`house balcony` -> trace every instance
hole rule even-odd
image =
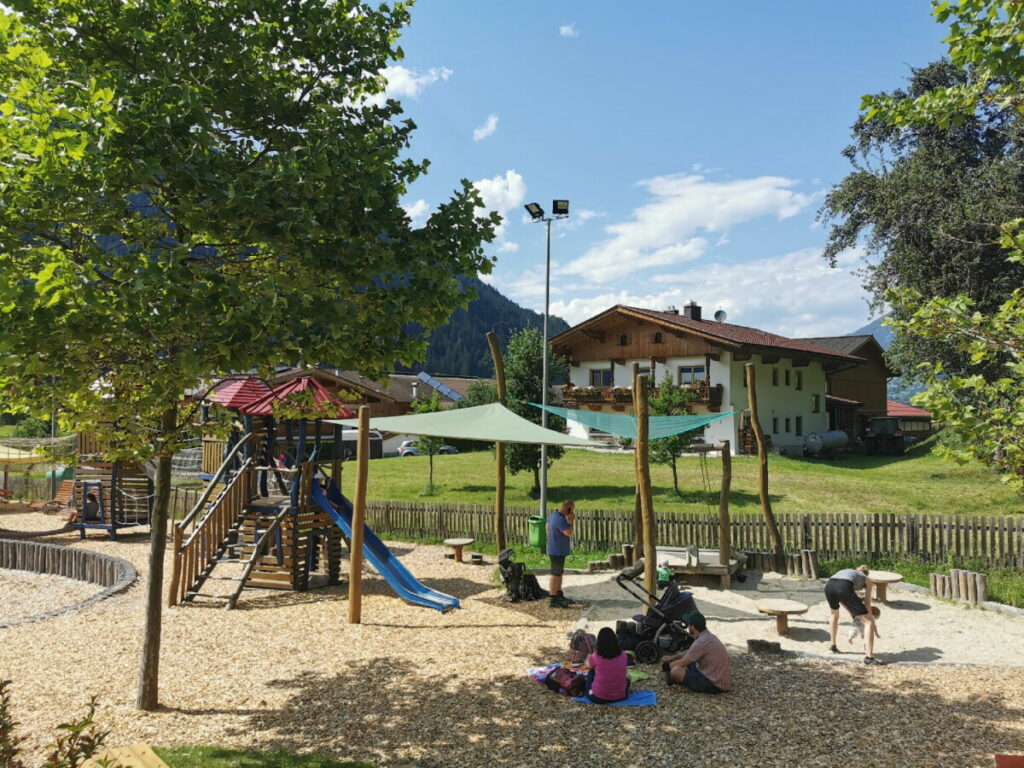
[[[580,404],[593,405],[609,404],[618,407],[613,410],[621,410],[622,406],[632,404],[633,396],[631,387],[610,387],[604,388],[567,386],[562,389],[563,402],[566,407],[575,408]],[[720,411],[723,398],[723,386],[719,384],[712,385],[706,381],[699,381],[685,386],[696,394],[691,405],[705,406],[712,412]],[[658,397],[658,388],[651,388],[651,397]]]

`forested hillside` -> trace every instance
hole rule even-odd
[[[475,288],[478,298],[469,304],[469,308],[456,310],[447,324],[438,328],[431,336],[426,360],[421,364],[410,368],[398,367],[400,371],[426,371],[432,374],[466,375],[488,377],[494,374],[486,338],[487,332],[493,330],[501,340],[503,349],[514,332],[525,327],[542,328],[543,315],[521,307],[490,286],[475,279],[463,279],[463,286]],[[555,335],[570,327],[563,319],[551,316],[549,320],[549,335]],[[419,328],[413,325],[409,332],[419,332]]]

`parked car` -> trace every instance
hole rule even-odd
[[[418,440],[408,440],[402,442],[398,448],[398,456],[410,456],[427,455],[417,444]],[[437,454],[456,454],[460,451],[452,445],[443,445],[438,450]]]

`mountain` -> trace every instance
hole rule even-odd
[[[395,367],[399,372],[416,372],[423,370],[433,374],[443,374],[488,377],[493,376],[493,366],[486,336],[487,332],[493,330],[499,338],[503,351],[513,333],[525,327],[543,328],[543,315],[518,305],[490,286],[473,277],[461,280],[464,287],[474,289],[478,297],[465,309],[456,309],[447,324],[436,329],[430,336],[426,360],[421,364],[411,367]],[[553,336],[569,328],[568,323],[559,317],[549,316],[549,336]],[[410,323],[409,333],[422,333],[422,328]]]
[[[925,390],[924,385],[919,382],[906,381],[902,376],[889,379],[887,386],[887,393],[888,399],[902,403],[909,404],[912,396]],[[890,326],[883,326],[882,322],[889,316],[886,315],[876,319],[849,335],[858,335],[869,334],[873,335],[883,349],[888,350],[895,337],[895,333]]]

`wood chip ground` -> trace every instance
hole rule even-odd
[[[459,565],[443,558],[444,548],[397,543],[392,546],[413,573],[430,586],[460,597],[464,608],[447,615],[401,603],[377,575],[367,570],[362,625],[348,626],[345,587],[307,592],[247,592],[233,613],[210,605],[165,609],[159,711],[144,714],[133,709],[142,627],[144,584],[71,615],[0,631],[0,677],[13,679],[14,710],[30,750],[38,756],[58,723],[83,711],[90,695],[99,695],[98,719],[115,745],[144,741],[159,746],[199,744],[323,753],[390,766],[843,766],[991,766],[993,752],[1024,752],[1024,670],[992,667],[865,666],[738,655],[734,658],[735,693],[716,697],[691,694],[653,679],[640,685],[658,690],[656,708],[618,708],[577,705],[527,680],[523,669],[560,658],[579,611],[552,609],[544,603],[508,604],[492,581],[492,566]],[[64,535],[49,540],[124,557],[146,574],[147,536],[126,532],[119,543]],[[43,515],[2,516],[2,527],[52,527],[52,519]]]

